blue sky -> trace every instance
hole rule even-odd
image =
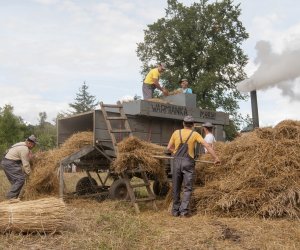
[[[50,120],[56,116],[57,112],[68,109],[68,103],[72,102],[79,88],[84,80],[89,85],[89,89],[98,99],[107,103],[113,103],[122,98],[136,94],[141,95],[141,86],[140,63],[136,55],[136,43],[143,41],[143,31],[147,25],[164,16],[165,0],[109,0],[76,0],[0,0],[0,107],[8,103],[16,107],[14,112],[33,124],[37,122],[39,112],[46,111]],[[246,69],[249,75],[253,74],[258,66],[253,63],[256,56],[255,46],[258,41],[265,40],[270,42],[274,51],[279,53],[289,46],[300,47],[300,24],[298,11],[300,7],[300,2],[295,0],[250,0],[235,1],[235,3],[241,3],[242,13],[241,19],[251,37],[242,45],[251,60]],[[280,90],[275,87],[271,87],[266,90],[258,90],[260,121],[263,126],[274,125],[281,120],[289,118],[300,119],[300,100],[292,100],[282,95]],[[250,102],[242,102],[241,107],[241,113],[246,114],[251,112]],[[182,0],[183,4],[189,4],[194,1]]]

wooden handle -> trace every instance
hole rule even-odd
[[[163,156],[157,155],[153,155],[154,158],[161,159],[172,159],[175,157],[169,156]],[[214,164],[214,162],[213,161],[199,160],[194,160],[197,162],[205,163]]]

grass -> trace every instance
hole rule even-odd
[[[189,218],[177,218],[171,217],[164,206],[163,201],[158,201],[159,212],[152,211],[150,204],[141,206],[141,214],[137,216],[129,203],[105,200],[101,202],[85,199],[75,199],[67,201],[68,211],[65,227],[62,232],[52,235],[28,235],[9,233],[0,236],[0,249],[100,249],[300,249],[300,221],[278,220],[264,220],[256,218],[228,218],[210,217],[198,214]],[[9,184],[3,172],[0,170],[0,201],[4,200],[5,194],[9,188]],[[72,184],[73,178],[77,180],[80,176],[69,175],[68,183]]]

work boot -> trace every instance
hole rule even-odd
[[[191,217],[191,214],[190,213],[186,213],[184,214],[180,214],[180,217],[183,218],[187,218]]]
[[[178,212],[172,212],[172,216],[175,217],[179,217],[180,215],[180,213]]]

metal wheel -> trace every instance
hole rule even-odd
[[[160,183],[158,180],[155,180],[153,184],[153,190],[154,194],[158,196],[159,197],[165,197],[167,194],[170,188],[170,184],[167,182]]]
[[[109,189],[109,195],[111,199],[120,200],[128,200],[129,198],[129,194],[127,189],[126,184],[123,179],[118,179],[113,182]]]
[[[98,185],[95,179],[91,178],[90,178],[87,176],[82,178],[77,182],[76,187],[76,191],[79,195],[90,194],[95,193],[96,190],[95,189],[93,186],[97,186]]]

